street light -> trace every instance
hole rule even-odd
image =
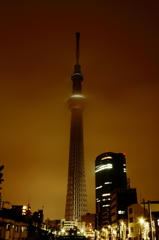
[[[64,235],[65,231],[64,227],[61,231],[61,235]]]
[[[143,217],[142,216],[139,220],[140,226],[140,240],[142,239],[142,227],[144,223],[144,221],[145,221]]]
[[[112,232],[111,225],[108,225],[108,227],[109,233],[108,231],[109,240],[113,239],[112,238]]]
[[[122,228],[121,229],[122,231],[121,230],[122,235],[122,239],[126,238],[125,237],[125,224],[122,220],[121,225]]]

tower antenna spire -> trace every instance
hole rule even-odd
[[[79,65],[79,46],[80,34],[78,31],[76,34],[76,65]]]
[[[81,66],[79,64],[79,46],[80,34],[78,31],[76,34],[76,65],[74,67],[74,73],[80,73],[81,71]]]

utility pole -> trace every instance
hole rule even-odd
[[[149,212],[149,216],[150,230],[150,240],[153,240],[153,236],[152,227],[152,221],[151,208],[150,200],[148,200],[148,206]]]

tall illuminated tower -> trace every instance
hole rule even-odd
[[[84,154],[83,131],[83,112],[85,105],[85,99],[82,95],[82,86],[83,76],[81,73],[81,67],[79,64],[79,45],[80,33],[76,33],[76,64],[74,67],[74,72],[71,78],[73,82],[73,87],[72,92],[73,94],[69,97],[68,101],[68,105],[71,113],[71,119],[70,138],[69,157],[68,176],[67,195],[66,200],[65,219],[73,222],[76,218],[79,222],[82,215],[85,215],[87,211],[87,199],[86,190],[85,175]]]

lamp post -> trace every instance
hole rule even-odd
[[[149,216],[150,230],[150,240],[153,240],[153,236],[152,227],[152,220],[151,209],[151,205],[149,200],[148,202]]]
[[[117,231],[117,239],[120,240],[120,222],[118,222]]]
[[[109,229],[108,234],[108,239],[111,240],[112,238],[112,232],[111,225],[108,225],[108,231]]]
[[[64,235],[65,234],[65,230],[66,229],[62,228],[61,233],[61,235]]]
[[[122,235],[121,238],[124,239],[125,239],[125,226],[124,222],[121,222],[121,231]]]
[[[140,240],[142,240],[142,232],[144,221],[145,220],[141,217],[139,220],[140,226]]]

